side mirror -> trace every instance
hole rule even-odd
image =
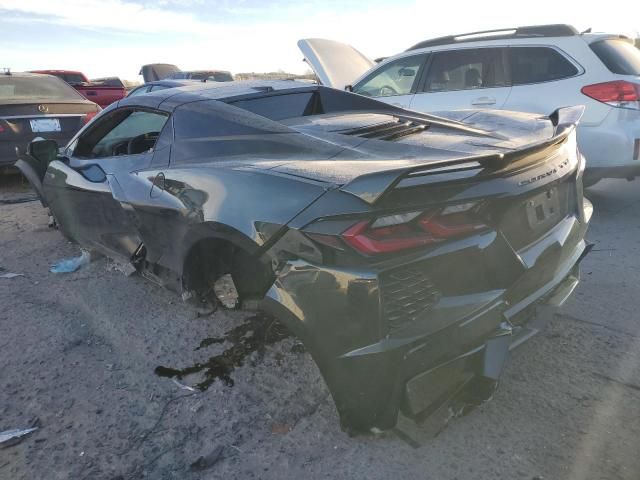
[[[353,92],[353,86],[351,85],[346,85],[344,88],[344,90],[349,92]]]
[[[35,139],[28,144],[27,151],[28,155],[39,161],[45,168],[52,161],[56,159],[59,150],[59,146],[55,140]]]

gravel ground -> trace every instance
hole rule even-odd
[[[137,276],[126,277],[107,259],[97,260],[73,274],[50,274],[47,267],[57,260],[80,253],[47,225],[47,216],[38,202],[8,203],[31,195],[26,186],[5,180],[0,187],[0,267],[25,276],[0,280],[0,414],[0,431],[36,424],[41,428],[17,445],[0,450],[0,479],[110,479],[318,478],[541,479],[640,479],[640,328],[639,317],[640,217],[638,183],[603,182],[588,192],[597,209],[589,238],[597,245],[583,264],[583,281],[572,299],[542,333],[515,351],[493,400],[449,424],[445,430],[416,449],[394,435],[348,437],[341,430],[327,390],[311,358],[278,325],[258,315],[222,310],[204,318],[184,305],[180,298]],[[184,374],[179,383],[155,373],[169,373],[176,368]],[[212,383],[204,393],[183,388],[201,382]]]

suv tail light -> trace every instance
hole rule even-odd
[[[617,108],[640,109],[640,84],[637,84],[622,80],[614,81],[589,85],[582,88],[581,91],[584,95]]]
[[[360,221],[350,227],[339,236],[347,244],[359,252],[368,255],[372,255],[395,252],[424,246],[467,235],[487,227],[475,217],[475,203],[468,203],[425,212],[416,212],[380,217],[373,220],[366,220]]]

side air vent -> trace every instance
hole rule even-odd
[[[392,121],[385,122],[374,125],[346,130],[339,132],[346,135],[359,136],[365,138],[370,138],[388,141],[392,141],[402,137],[418,133],[424,131],[428,126],[428,124],[423,124],[410,120],[404,121],[397,118]]]
[[[427,275],[419,269],[413,268],[407,268],[383,274],[380,279],[383,315],[385,319],[390,333],[393,333],[412,323],[436,304],[440,298],[441,294]]]

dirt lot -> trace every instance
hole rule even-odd
[[[640,479],[640,275],[640,183],[603,182],[588,193],[597,208],[589,239],[597,244],[583,265],[583,281],[573,299],[542,333],[515,351],[494,399],[466,416],[453,421],[442,433],[415,449],[393,434],[350,438],[341,431],[330,397],[311,358],[275,324],[241,312],[223,311],[203,317],[186,307],[180,298],[137,276],[126,277],[107,259],[96,260],[74,274],[49,274],[49,264],[80,252],[57,232],[48,228],[46,214],[37,202],[7,203],[30,196],[28,188],[15,183],[0,185],[0,268],[25,275],[0,282],[0,431],[38,423],[41,428],[19,444],[0,450],[0,479],[36,479],[305,478],[552,479]],[[185,384],[213,381],[206,392],[193,392],[156,373],[158,367],[195,371],[181,381]]]

